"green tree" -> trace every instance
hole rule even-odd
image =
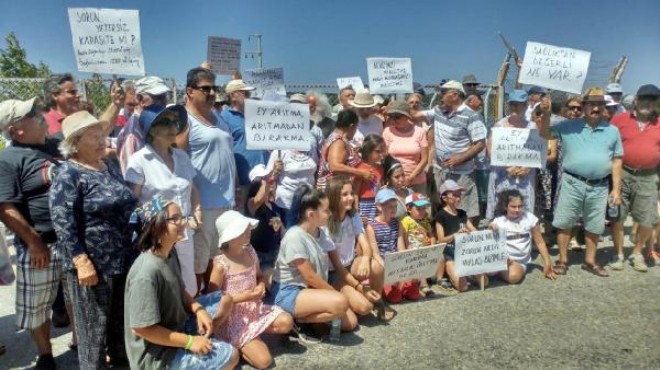
[[[38,66],[27,61],[27,53],[21,46],[15,34],[12,32],[5,37],[6,44],[7,44],[6,48],[0,48],[0,77],[19,77],[24,78],[47,77],[51,74],[51,70],[44,62],[40,61]]]

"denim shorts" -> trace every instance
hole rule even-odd
[[[205,369],[220,369],[225,367],[230,361],[234,350],[231,344],[212,338],[211,337],[212,349],[207,355],[201,356],[193,353],[184,349],[178,349],[175,356],[169,364],[169,369],[173,370],[184,369],[200,370]],[[214,317],[218,310],[221,297],[220,292],[214,292],[197,298],[197,302],[202,305],[211,317]],[[184,331],[188,334],[197,335],[197,321],[195,315],[190,315],[184,326]]]
[[[305,288],[298,285],[281,285],[277,282],[273,281],[268,294],[265,298],[264,302],[267,304],[279,306],[285,311],[292,315],[294,314],[296,301],[299,294]]]

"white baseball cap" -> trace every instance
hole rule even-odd
[[[448,81],[442,85],[440,87],[441,90],[455,90],[459,91],[465,95],[465,91],[462,83],[454,80],[449,80],[451,81]]]
[[[0,104],[0,130],[4,130],[8,126],[21,120],[33,110],[35,101],[37,99],[36,97],[29,100],[24,101],[12,99],[4,101]]]
[[[135,81],[135,88],[136,94],[162,95],[163,94],[172,91],[165,83],[162,79],[156,76],[148,76]]]

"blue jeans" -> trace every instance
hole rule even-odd
[[[208,354],[203,356],[195,354],[184,349],[179,349],[169,365],[169,369],[173,370],[184,369],[200,370],[207,369],[220,369],[225,367],[230,362],[234,349],[230,344],[213,338],[211,338],[212,348]],[[221,292],[213,292],[200,297],[197,300],[205,309],[211,317],[214,317],[218,310],[221,297]],[[184,331],[191,335],[197,335],[197,323],[195,315],[190,315],[184,326]]]

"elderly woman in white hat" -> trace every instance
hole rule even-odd
[[[51,186],[50,199],[51,218],[57,237],[57,244],[64,254],[64,268],[68,271],[67,283],[75,318],[78,341],[79,368],[87,369],[106,368],[106,355],[114,365],[126,363],[123,329],[123,297],[126,275],[135,257],[131,244],[131,235],[127,231],[128,221],[137,201],[131,189],[125,184],[119,169],[114,163],[105,158],[105,140],[111,124],[106,121],[101,121],[84,110],[73,114],[64,119],[62,129],[64,139],[60,145],[61,152],[69,160],[61,166]]]
[[[164,109],[158,106],[151,106],[144,110],[139,117],[139,121],[145,132],[145,146],[130,157],[128,163],[124,177],[135,194],[141,205],[152,200],[155,196],[160,196],[165,199],[171,199],[177,203],[186,217],[185,237],[175,247],[176,253],[181,269],[181,276],[188,294],[196,296],[198,289],[198,283],[194,269],[194,257],[193,230],[198,228],[202,221],[202,215],[199,194],[193,182],[196,172],[188,155],[183,150],[175,148],[175,142],[177,135],[183,131],[187,123],[187,111],[182,105],[173,105]]]

